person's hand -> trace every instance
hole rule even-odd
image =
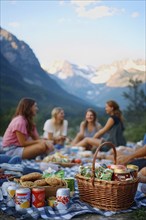
[[[58,136],[60,137],[56,137],[55,141],[57,145],[58,144],[63,145],[66,138],[63,136]]]
[[[48,153],[54,151],[54,146],[52,141],[47,140],[46,142],[45,140],[45,144],[47,148],[47,151]]]
[[[121,164],[125,165],[131,161],[129,156],[121,155],[117,157],[117,164]]]
[[[65,141],[66,137],[64,136],[60,136],[61,140],[64,141]]]

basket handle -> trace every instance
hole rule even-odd
[[[114,164],[118,163],[117,162],[117,154],[116,149],[114,144],[110,142],[105,142],[103,143],[97,147],[96,151],[93,158],[92,167],[92,185],[94,186],[95,172],[95,163],[97,155],[101,147],[103,147],[105,145],[112,147],[114,154]]]

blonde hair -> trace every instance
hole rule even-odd
[[[61,112],[62,111],[64,111],[63,108],[59,107],[55,107],[52,111],[51,114],[52,118],[56,119],[57,114]]]
[[[52,111],[51,114],[55,128],[56,126],[56,118],[59,112],[60,113],[62,111],[64,111],[63,108],[59,107],[55,107]],[[61,134],[62,132],[63,126],[62,128],[64,121],[65,120],[61,121],[61,125],[60,123],[61,127]]]

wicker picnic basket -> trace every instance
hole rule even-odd
[[[90,178],[85,177],[79,174],[76,175],[77,182],[79,191],[79,196],[81,201],[89,203],[92,206],[101,209],[114,211],[127,209],[133,204],[135,195],[137,190],[138,180],[138,178],[132,179],[134,180],[124,181],[112,181],[100,180],[96,178],[95,177],[95,163],[97,155],[101,147],[105,145],[108,146],[112,147],[112,148],[114,152],[114,164],[116,164],[117,155],[115,146],[110,142],[105,142],[98,147],[94,155],[92,165],[92,177]]]

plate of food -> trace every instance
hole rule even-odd
[[[63,167],[71,167],[79,165],[79,163],[71,162],[52,162],[55,164],[59,165]]]
[[[43,162],[51,163],[59,165],[63,167],[72,167],[78,165],[80,165],[82,163],[81,159],[72,159],[65,155],[60,154],[62,153],[57,152],[57,153],[48,156],[43,159]]]

